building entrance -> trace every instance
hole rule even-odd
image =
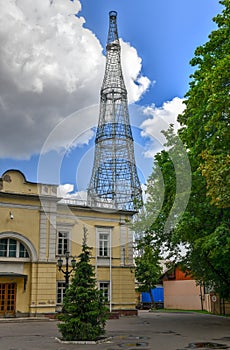
[[[0,316],[9,317],[11,317],[15,315],[16,303],[16,296],[17,284],[15,283],[0,283]]]

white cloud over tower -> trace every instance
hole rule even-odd
[[[43,144],[56,125],[61,122],[74,111],[83,109],[99,102],[99,93],[104,73],[105,61],[102,45],[93,32],[84,27],[85,19],[77,15],[81,9],[81,1],[45,0],[10,0],[6,1],[0,0],[0,77],[1,81],[0,102],[1,125],[0,132],[0,157],[5,157],[21,159],[28,159],[32,154],[39,153]],[[131,102],[138,101],[143,93],[147,90],[150,83],[149,79],[141,75],[142,62],[136,50],[129,44],[121,40],[122,48],[123,70],[129,97]],[[78,127],[84,119],[85,131],[92,126],[92,117],[81,115],[80,119],[76,119],[76,136],[78,132]],[[55,149],[62,148],[68,136],[63,134],[55,143]],[[93,133],[85,132],[85,138],[81,139],[81,144],[87,143]],[[96,126],[99,115],[94,115]]]

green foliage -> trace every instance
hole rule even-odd
[[[138,250],[142,254],[135,258],[136,267],[135,272],[135,276],[137,280],[140,284],[138,289],[142,292],[150,292],[151,299],[153,304],[154,302],[153,297],[151,291],[159,282],[160,277],[162,273],[162,268],[159,262],[160,260],[159,251],[152,246],[151,245],[151,236],[146,235],[144,239],[138,244]]]
[[[229,131],[230,123],[230,21],[230,4],[228,0],[219,2],[224,6],[223,12],[214,18],[218,28],[209,35],[209,41],[196,49],[195,56],[191,61],[191,65],[197,68],[191,77],[190,88],[186,95],[186,109],[183,115],[179,116],[179,120],[184,127],[179,133],[184,143],[191,151],[194,158],[197,157],[197,169],[201,170],[206,180],[207,194],[213,204],[220,208],[226,208],[230,207],[230,185],[229,162],[229,149],[230,135]]]
[[[171,128],[165,134],[167,141],[167,151],[163,151],[156,155],[153,171],[147,184],[147,202],[145,208],[139,218],[141,224],[137,222],[136,226],[138,230],[149,233],[151,245],[165,250],[171,260],[179,261],[192,272],[195,279],[199,282],[208,285],[223,297],[230,298],[230,266],[229,262],[230,250],[230,212],[229,135],[230,119],[229,112],[230,104],[230,1],[221,1],[225,8],[214,20],[218,24],[218,29],[210,34],[208,43],[196,49],[191,65],[198,68],[193,73],[189,91],[186,95],[186,110],[179,118],[182,128],[178,131],[189,159],[190,167],[188,166],[177,138],[173,137]],[[182,178],[181,174],[189,171],[191,175],[191,190],[189,186],[189,177]],[[188,190],[190,191],[189,201],[185,207]],[[183,256],[180,251],[180,246],[184,247]],[[183,179],[188,182],[186,187]]]
[[[180,136],[189,151],[193,179],[192,184],[192,189],[189,204],[183,218],[177,228],[177,233],[183,242],[188,242],[189,250],[184,260],[192,269],[193,273],[197,279],[208,284],[224,297],[230,297],[230,269],[229,264],[230,248],[229,244],[230,234],[230,219],[229,215],[230,203],[229,143],[230,139],[229,129],[230,125],[230,27],[230,1],[219,1],[224,7],[223,11],[214,18],[218,28],[209,35],[209,41],[195,50],[195,56],[191,61],[191,65],[197,68],[192,76],[189,90],[186,96],[186,109],[183,115],[179,116],[179,120],[184,127],[180,131]]]
[[[155,251],[151,246],[147,245],[146,244],[143,248],[143,253],[135,259],[136,266],[135,273],[137,280],[140,284],[139,290],[142,291],[149,291],[150,289],[155,287],[159,282],[160,277],[162,272],[162,269],[159,263],[159,255],[158,251]]]
[[[105,301],[101,292],[96,287],[96,282],[93,267],[90,263],[90,249],[86,243],[86,231],[84,227],[84,238],[82,248],[82,252],[79,256],[79,261],[76,265],[76,268],[70,285],[65,294],[62,313],[58,317],[59,321],[61,321],[58,326],[64,340],[70,341],[75,340],[96,340],[105,333],[104,329],[108,315],[108,310],[105,305]]]
[[[202,158],[204,161],[200,167],[202,174],[206,179],[207,185],[207,194],[211,199],[211,203],[215,205],[220,208],[225,208],[229,207],[229,195],[230,173],[230,156],[228,153],[226,156],[222,154],[214,155],[210,154],[205,150],[202,154]]]

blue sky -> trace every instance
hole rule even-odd
[[[189,76],[192,72],[189,62],[194,55],[196,47],[205,43],[210,33],[216,26],[211,19],[221,11],[222,7],[217,0],[144,0],[140,2],[131,0],[82,0],[78,1],[62,0],[34,0],[0,1],[0,14],[2,26],[0,28],[0,73],[1,79],[0,96],[1,124],[0,133],[0,175],[9,169],[18,169],[24,173],[28,181],[62,184],[64,193],[70,190],[83,191],[87,188],[92,169],[94,150],[94,135],[98,117],[98,106],[105,65],[105,48],[109,23],[108,12],[115,9],[118,13],[118,32],[121,39],[122,55],[122,66],[130,103],[130,118],[134,133],[136,160],[141,182],[145,183],[151,172],[154,154],[163,147],[163,141],[160,131],[172,122],[176,123],[176,115],[184,110],[182,100],[189,87]]]
[[[129,0],[124,1],[104,0],[94,1],[82,0],[82,9],[81,13],[87,20],[85,26],[94,31],[102,44],[106,42],[108,20],[107,15],[112,8],[118,11],[118,15],[119,35],[126,41],[131,43],[137,50],[139,55],[142,59],[142,73],[148,77],[151,81],[156,81],[156,85],[151,88],[143,97],[140,102],[142,104],[149,104],[154,103],[160,107],[164,101],[171,100],[174,96],[183,97],[188,88],[189,76],[191,72],[191,68],[188,63],[193,56],[196,47],[206,42],[210,31],[214,29],[215,25],[211,19],[220,11],[221,7],[217,0],[158,0],[154,1],[148,0],[144,0],[141,2]]]

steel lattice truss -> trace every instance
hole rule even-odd
[[[117,14],[114,10],[109,13],[110,23],[106,51],[106,63],[105,74],[101,90],[100,111],[98,126],[96,134],[94,164],[91,178],[88,190],[88,201],[91,206],[98,207],[104,207],[128,210],[135,210],[142,202],[141,188],[137,172],[134,155],[134,149],[133,140],[129,117],[127,98],[127,92],[122,73],[120,57],[120,45],[118,37],[116,18]]]

